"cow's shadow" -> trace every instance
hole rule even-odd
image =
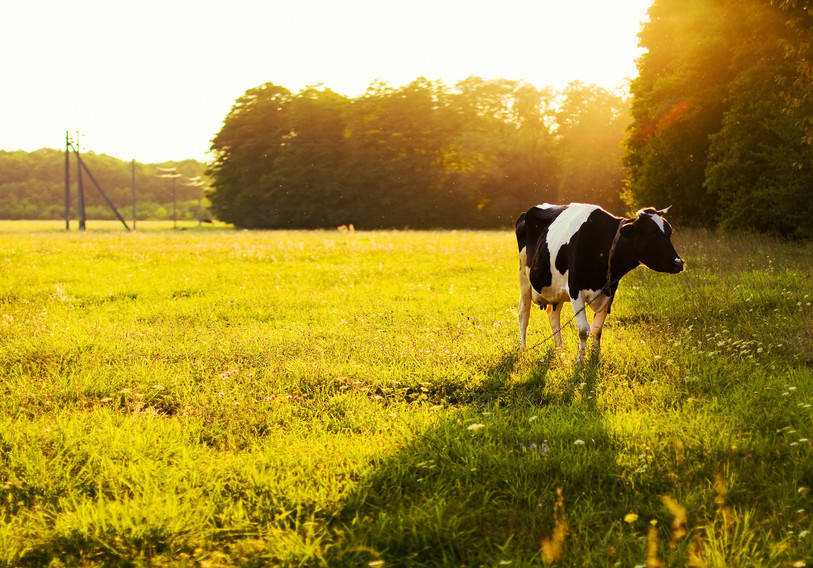
[[[482,370],[483,380],[481,385],[470,392],[471,401],[483,405],[522,404],[541,405],[549,402],[543,393],[551,369],[556,360],[554,351],[550,349],[541,352],[540,357],[536,359],[530,358],[522,350],[509,350]],[[521,379],[516,379],[517,374],[521,374]]]
[[[563,487],[566,501],[588,493],[611,495],[617,481],[614,448],[600,415],[581,406],[577,413],[569,409],[573,394],[583,383],[594,385],[600,370],[597,357],[565,374],[564,394],[549,395],[550,372],[562,363],[552,348],[534,356],[518,351],[507,351],[479,369],[484,378],[429,428],[415,436],[396,453],[382,458],[346,499],[334,522],[338,534],[342,535],[327,561],[332,566],[358,566],[384,559],[387,566],[473,566],[494,564],[494,557],[482,554],[506,549],[506,557],[539,563],[540,540],[554,531],[553,509],[558,487]],[[573,468],[573,452],[594,451],[601,448],[583,467]],[[620,495],[617,510],[624,510],[626,496]]]
[[[482,385],[469,393],[469,402],[479,402],[483,404],[528,405],[542,406],[553,403],[569,403],[584,390],[594,391],[602,369],[602,361],[599,353],[590,348],[583,364],[576,363],[575,358],[569,358],[565,351],[550,347],[538,352],[516,351],[508,351],[483,370],[484,379]],[[550,381],[550,372],[557,368],[565,370],[554,379]]]

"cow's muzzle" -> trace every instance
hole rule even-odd
[[[672,270],[671,272],[675,273],[679,273],[680,272],[684,269],[685,263],[680,257],[676,257],[673,261]]]

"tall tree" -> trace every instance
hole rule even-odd
[[[810,191],[813,186],[813,142],[806,129],[810,119],[809,86],[798,81],[799,62],[787,55],[800,47],[798,29],[790,25],[786,14],[763,2],[751,2],[743,16],[747,21],[747,35],[736,47],[734,65],[738,72],[729,86],[727,102],[729,106],[721,130],[712,136],[705,184],[720,202],[718,216],[722,226],[728,228],[746,228],[798,237],[813,237],[813,204],[810,199]]]
[[[725,108],[725,94],[730,75],[731,47],[735,26],[722,0],[655,0],[649,11],[650,20],[640,32],[640,45],[648,50],[638,62],[639,75],[631,84],[633,121],[627,142],[628,151],[626,161],[629,178],[629,196],[632,206],[677,204],[672,216],[684,223],[707,224],[715,219],[716,201],[705,189],[704,184],[709,135],[719,130]]]
[[[347,160],[346,125],[347,99],[331,91],[308,88],[291,97],[287,107],[285,132],[277,141],[279,146],[276,157],[261,173],[259,182],[266,204],[263,226],[292,228],[334,226],[348,222],[353,212],[343,169]]]
[[[354,188],[360,219],[357,224],[375,227],[410,226],[442,226],[444,214],[448,211],[447,194],[442,188],[443,173],[442,160],[444,151],[456,129],[455,117],[447,110],[445,89],[440,83],[419,79],[403,87],[393,88],[385,84],[373,84],[365,95],[354,101],[349,124],[350,143],[352,148],[351,178],[350,185]]]
[[[209,196],[214,211],[221,220],[249,228],[266,226],[275,215],[273,195],[264,176],[273,169],[274,162],[282,151],[281,138],[291,132],[287,113],[292,94],[286,88],[269,83],[260,86],[249,90],[237,100],[211,144],[215,157],[208,172],[213,180],[213,190]]]
[[[511,225],[518,214],[534,203],[546,200],[553,200],[558,173],[555,151],[555,140],[551,131],[554,118],[553,105],[554,95],[550,89],[538,89],[529,84],[501,79],[488,81],[474,76],[458,83],[451,104],[460,118],[461,127],[449,150],[446,164],[449,184],[453,184],[457,192],[467,197],[469,225]]]
[[[648,51],[639,62],[639,77],[632,83],[634,121],[627,141],[629,182],[628,201],[633,205],[674,203],[676,217],[686,223],[713,224],[800,236],[812,235],[808,201],[812,162],[811,54],[813,18],[807,6],[794,0],[655,0],[640,39]]]
[[[623,142],[626,128],[630,122],[629,101],[601,87],[573,82],[562,92],[563,98],[557,113],[560,177],[557,201],[564,202],[573,201],[595,203],[615,212],[623,212],[624,206],[621,200],[621,192],[624,186],[625,174],[623,164]]]

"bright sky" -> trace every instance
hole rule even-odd
[[[228,0],[145,0],[137,3],[102,0],[10,0],[0,6],[0,78],[0,150],[64,148],[64,130],[80,131],[82,148],[127,159],[150,162],[191,158],[207,161],[209,145],[237,97],[250,88],[270,81],[294,91],[319,82],[338,92],[356,97],[377,79],[398,87],[422,76],[451,85],[468,76],[526,80],[537,85],[561,88],[573,79],[617,89],[636,74],[637,35],[651,0]]]

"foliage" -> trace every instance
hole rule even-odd
[[[566,327],[564,356],[546,348],[516,352],[516,250],[511,232],[168,231],[123,233],[108,222],[85,234],[59,232],[59,223],[0,222],[0,366],[0,566],[272,565],[341,566],[538,566],[546,559],[566,566],[801,566],[813,557],[810,517],[813,506],[813,400],[810,244],[789,244],[750,235],[723,236],[705,231],[676,231],[674,242],[691,269],[675,277],[639,269],[624,278],[605,331],[601,359],[574,368],[577,333]],[[530,344],[548,335],[545,314],[534,315]]]
[[[623,160],[623,148],[618,142],[623,137],[630,120],[629,101],[593,85],[586,85],[576,82],[566,87],[556,118],[560,150],[560,194],[569,196],[567,200],[590,203],[602,202],[610,211],[623,212],[624,208],[619,189],[624,186],[624,171],[616,167]]]
[[[738,65],[742,69],[730,85],[728,99],[729,110],[725,115],[721,130],[711,137],[710,162],[705,176],[708,191],[718,196],[721,225],[728,228],[747,227],[760,231],[805,238],[813,238],[813,206],[809,194],[813,186],[813,136],[804,134],[813,111],[813,99],[801,92],[795,78],[799,68],[796,61],[785,56],[794,34],[784,13],[763,7],[749,12],[749,35],[736,56],[744,61]],[[813,41],[811,34],[807,41]]]
[[[813,232],[810,200],[805,197],[813,183],[813,139],[810,120],[813,113],[810,61],[813,32],[813,16],[800,3],[759,0],[656,0],[650,10],[650,20],[640,34],[641,45],[648,50],[639,61],[639,76],[631,84],[633,121],[627,141],[629,186],[626,198],[632,206],[676,203],[675,218],[685,224],[719,224],[725,228],[748,229],[798,237],[810,237]]]
[[[0,219],[51,219],[64,218],[65,166],[65,152],[53,149],[42,149],[34,152],[12,151],[0,151]],[[174,168],[187,179],[203,175],[206,166],[194,160],[155,164],[136,163],[137,218],[161,218],[162,211],[172,215],[172,181],[158,177],[163,174],[160,168]],[[106,155],[84,152],[82,158],[104,191],[126,219],[130,217],[132,198],[132,164]],[[86,213],[89,218],[110,219],[115,217],[85,173],[83,179]],[[177,178],[176,193],[179,202],[194,201],[194,205],[186,203],[179,214],[197,218],[198,212],[197,200],[201,197],[201,189],[184,185],[184,178]],[[75,156],[71,153],[71,217],[77,219],[77,168]]]
[[[326,89],[308,88],[296,94],[270,83],[249,90],[236,103],[213,142],[215,158],[209,172],[213,178],[212,205],[220,218],[239,226],[280,228],[323,227],[352,223],[359,227],[475,227],[508,225],[527,207],[540,201],[587,199],[609,207],[617,207],[623,174],[619,149],[627,114],[626,101],[598,87],[575,84],[557,96],[553,91],[518,82],[471,77],[450,88],[439,82],[418,79],[399,88],[376,82],[362,96],[349,100]]]

